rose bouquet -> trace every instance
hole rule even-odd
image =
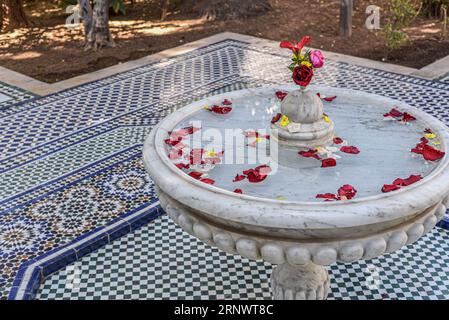
[[[292,63],[288,67],[292,72],[292,78],[294,82],[298,85],[303,87],[307,87],[312,79],[315,69],[323,67],[324,63],[324,57],[322,53],[318,50],[312,50],[308,49],[304,52],[303,48],[310,43],[312,37],[305,36],[296,44],[292,42],[287,41],[283,41],[279,44],[281,48],[286,48],[291,50],[293,55],[292,58]]]

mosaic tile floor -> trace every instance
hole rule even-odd
[[[29,92],[23,90],[16,87],[11,86],[0,81],[0,117],[17,111],[17,108],[12,107],[21,102],[32,99],[37,96]]]
[[[270,84],[290,82],[288,70],[280,71],[279,66],[289,60],[288,53],[232,40],[227,40],[201,48],[185,54],[157,62],[126,72],[52,95],[15,104],[0,114],[0,299],[33,299],[43,278],[154,219],[161,214],[158,210],[151,183],[145,175],[140,158],[142,142],[153,126],[165,115],[193,100],[220,92]],[[330,61],[315,78],[315,83],[348,88],[375,93],[402,100],[424,110],[449,124],[449,84],[424,80],[336,62]]]
[[[251,261],[236,255],[230,255],[209,246],[184,232],[169,219],[166,214],[155,221],[116,241],[49,277],[42,286],[37,296],[38,299],[271,299],[269,284],[272,267],[268,263]],[[449,293],[449,232],[438,227],[414,244],[392,254],[368,261],[344,265],[333,265],[329,267],[331,275],[331,291],[329,299],[449,299]]]

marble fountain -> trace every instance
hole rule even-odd
[[[145,143],[143,153],[145,166],[155,185],[162,207],[175,223],[195,237],[230,254],[237,254],[255,260],[262,259],[274,265],[271,280],[273,299],[325,299],[329,290],[329,277],[325,266],[335,263],[349,263],[362,259],[371,259],[410,245],[431,229],[443,216],[449,203],[449,161],[445,153],[449,145],[449,132],[447,127],[437,119],[402,102],[371,94],[338,88],[310,86],[306,89],[290,85],[243,90],[222,94],[189,104],[169,115],[154,128]]]

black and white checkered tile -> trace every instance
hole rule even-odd
[[[272,266],[268,263],[251,261],[241,257],[227,254],[200,242],[180,229],[165,215],[153,222],[97,251],[53,275],[48,278],[41,287],[37,299],[271,299],[269,282]],[[449,231],[437,228],[413,245],[379,259],[357,263],[332,265],[330,269],[332,281],[329,299],[449,299]]]

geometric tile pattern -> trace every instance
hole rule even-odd
[[[130,211],[156,201],[151,181],[148,178],[144,169],[140,154],[141,146],[130,149],[126,152],[127,158],[123,161],[98,171],[64,187],[26,202],[9,211],[5,211],[0,217],[0,249],[2,253],[0,264],[0,294],[7,295],[3,290],[8,288],[21,264],[29,260],[37,258],[40,254],[54,249],[89,231],[106,224],[110,221]]]
[[[289,52],[227,39],[175,57],[162,60],[116,75],[51,95],[14,104],[2,111],[0,119],[0,264],[0,299],[23,297],[32,298],[38,280],[98,247],[98,243],[107,243],[115,237],[101,232],[113,226],[126,233],[139,224],[125,218],[142,211],[142,217],[149,217],[143,207],[156,204],[151,182],[145,176],[140,159],[142,144],[146,135],[163,117],[193,100],[224,91],[290,82],[288,69],[278,69],[288,61]],[[326,65],[314,78],[315,83],[375,93],[404,101],[433,115],[449,124],[449,84],[438,81],[429,81],[328,60]],[[89,250],[80,249],[76,244],[87,239],[96,243],[88,243]]]
[[[138,230],[121,238],[76,262],[68,267],[50,276],[42,285],[37,295],[37,299],[272,299],[269,284],[272,267],[269,263],[251,261],[238,255],[230,255],[203,243],[184,232],[165,215]],[[399,251],[376,259],[349,264],[335,264],[328,267],[331,274],[331,292],[328,299],[449,299],[449,232],[440,228],[436,228],[413,245],[405,247]]]
[[[10,114],[16,112],[22,108],[15,106],[19,103],[36,97],[37,96],[20,88],[12,86],[2,82],[0,82],[0,118]]]
[[[439,79],[439,81],[445,82],[449,83],[449,74],[446,75]]]

